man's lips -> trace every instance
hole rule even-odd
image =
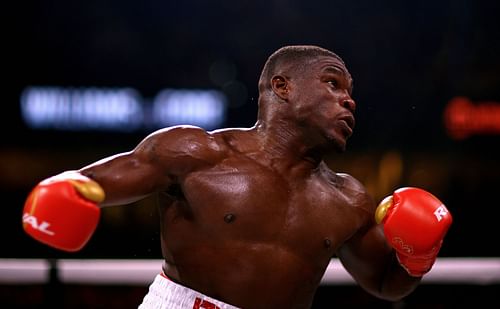
[[[353,130],[355,125],[355,120],[353,116],[351,115],[344,115],[339,118],[339,120],[344,121],[352,133]]]

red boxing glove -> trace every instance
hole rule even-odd
[[[58,249],[72,252],[80,250],[87,242],[95,230],[100,217],[100,209],[96,204],[103,201],[105,196],[102,188],[94,181],[89,178],[75,172],[66,172],[40,182],[31,192],[24,205],[23,220],[23,229],[31,236],[41,242]]]
[[[400,263],[407,271],[412,276],[421,276],[428,272],[432,267],[435,261],[443,240],[452,222],[452,216],[442,202],[427,191],[416,188],[409,187],[396,190],[393,195],[385,198],[376,209],[375,218],[377,222],[384,224],[384,233],[387,240],[396,251],[397,257]]]

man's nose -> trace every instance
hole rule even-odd
[[[341,106],[347,109],[352,113],[354,113],[356,108],[356,104],[354,100],[353,99],[349,97],[350,98],[346,98],[341,101]]]

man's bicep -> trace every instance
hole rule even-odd
[[[95,180],[103,186],[106,194],[104,205],[114,205],[134,202],[155,192],[166,189],[175,181],[193,171],[198,170],[217,161],[218,156],[213,138],[202,129],[191,127],[175,127],[157,131],[147,137],[132,151],[113,156],[95,163],[81,170],[83,174]]]
[[[155,166],[154,162],[146,159],[141,152],[131,151],[112,156],[99,161],[81,169],[80,173],[93,179],[103,187],[106,197],[101,206],[107,206],[131,203],[143,198],[160,189],[169,185],[170,179],[160,166]]]

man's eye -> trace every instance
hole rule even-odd
[[[338,86],[338,82],[335,80],[331,80],[327,82],[330,84],[335,88],[339,87]]]

